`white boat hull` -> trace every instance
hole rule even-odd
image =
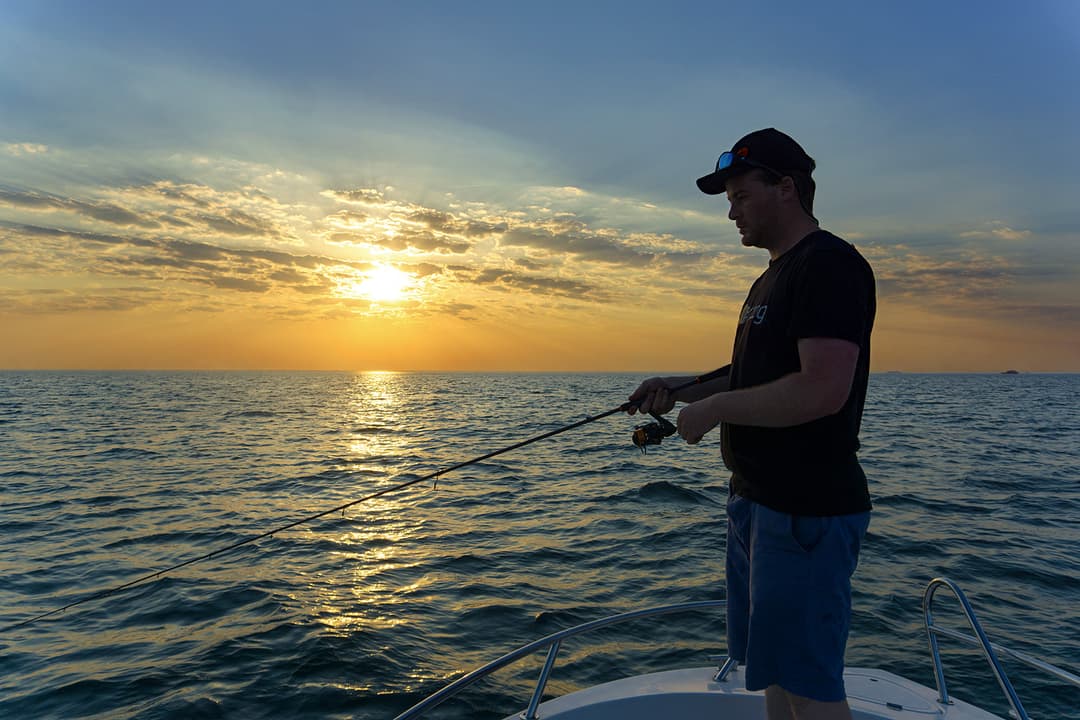
[[[536,714],[540,720],[659,720],[762,720],[764,716],[764,697],[762,692],[746,691],[741,668],[730,672],[725,682],[714,682],[715,666],[661,672],[625,678],[591,687],[541,703]],[[997,716],[954,698],[948,706],[937,703],[937,691],[890,673],[878,669],[848,668],[845,672],[845,683],[854,720],[926,720],[933,717],[948,720],[1002,720]],[[506,720],[520,720],[521,714],[509,715]]]

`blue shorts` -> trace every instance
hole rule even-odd
[[[851,615],[851,576],[856,568],[860,545],[869,523],[870,512],[828,517],[796,516],[778,512],[733,493],[728,502],[727,571],[727,631],[729,654],[745,666],[746,689],[758,691],[775,684],[794,694],[825,702],[844,701],[843,662]]]

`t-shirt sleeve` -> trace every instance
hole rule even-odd
[[[795,284],[795,293],[789,335],[795,338],[826,337],[846,340],[862,345],[874,308],[874,282],[872,272],[861,256],[851,251],[830,249],[810,253]]]

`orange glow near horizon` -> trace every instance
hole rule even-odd
[[[40,316],[6,317],[3,321],[4,342],[0,346],[0,369],[124,369],[472,371],[704,371],[728,362],[737,308],[725,306],[706,312],[686,311],[677,316],[644,306],[629,315],[613,308],[587,309],[570,314],[515,303],[495,316],[467,318],[433,314],[366,314],[332,319],[275,319],[260,315],[257,309],[219,313],[86,312]],[[985,319],[945,319],[920,309],[884,305],[873,336],[873,371],[950,372],[996,372],[1011,368],[1026,372],[1076,372],[1080,367],[1080,351],[1051,330]],[[472,299],[478,303],[510,303],[510,298]]]

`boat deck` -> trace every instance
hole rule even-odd
[[[740,670],[733,670],[723,682],[715,682],[716,667],[700,667],[660,672],[612,681],[547,701],[537,708],[537,716],[546,720],[687,720],[709,717],[718,720],[760,720],[764,715],[763,693],[746,691]],[[936,691],[885,671],[866,668],[850,668],[845,671],[845,683],[854,720],[926,720],[931,717],[946,720],[1001,720],[997,716],[955,698],[947,707],[938,703]],[[520,720],[521,714],[509,715],[506,720]]]

